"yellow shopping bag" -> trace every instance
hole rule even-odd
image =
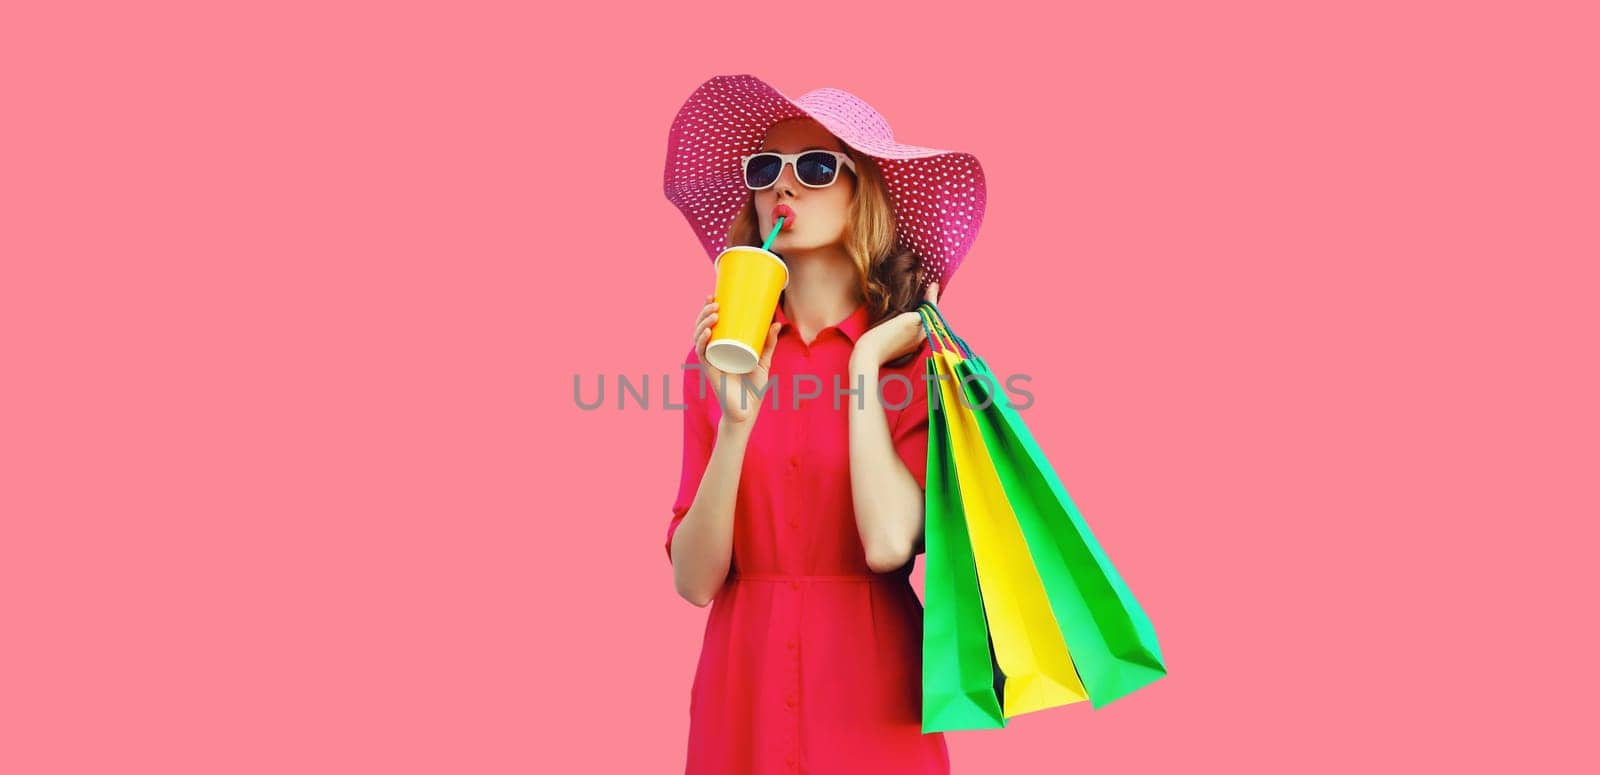
[[[962,360],[960,350],[942,336],[936,322],[929,327],[940,342],[933,353],[939,383],[938,396],[947,421],[961,502],[966,518],[983,604],[997,661],[1005,677],[1002,695],[1003,714],[1007,717],[1087,700],[1087,694],[1073,665],[1039,575],[1034,566],[1024,536],[988,454],[963,386],[955,375],[954,364]]]

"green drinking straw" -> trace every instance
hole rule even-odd
[[[786,216],[780,216],[777,220],[774,228],[770,233],[762,246],[762,250],[769,250],[772,243],[781,229]]]

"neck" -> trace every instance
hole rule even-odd
[[[817,331],[827,326],[837,324],[849,316],[862,301],[854,266],[846,254],[835,248],[814,251],[786,252],[782,255],[790,273],[789,284],[783,293],[782,303],[787,316],[799,329],[804,340],[810,341]]]

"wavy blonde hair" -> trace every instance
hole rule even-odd
[[[921,259],[910,248],[897,248],[895,215],[881,173],[873,159],[846,145],[843,150],[856,164],[855,188],[842,240],[844,249],[855,267],[859,287],[869,311],[869,327],[897,314],[915,310],[922,299],[919,295]],[[730,224],[727,236],[727,245],[761,246],[764,237],[759,232],[753,190]]]

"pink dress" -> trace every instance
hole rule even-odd
[[[773,358],[768,394],[753,427],[742,467],[735,508],[732,569],[710,608],[688,707],[687,775],[897,775],[949,773],[948,755],[943,733],[922,734],[920,719],[922,606],[908,579],[913,562],[894,572],[878,575],[867,566],[853,511],[848,453],[849,389],[848,360],[856,339],[867,329],[868,309],[862,304],[844,321],[821,330],[808,346],[779,307],[777,319],[782,324]],[[895,449],[920,486],[925,482],[927,419],[925,368],[928,344],[905,368],[882,368],[883,402]],[[681,400],[685,409],[682,474],[665,541],[670,562],[671,537],[692,503],[713,447],[722,407],[697,371],[686,371]],[[692,349],[684,363],[699,363]]]

